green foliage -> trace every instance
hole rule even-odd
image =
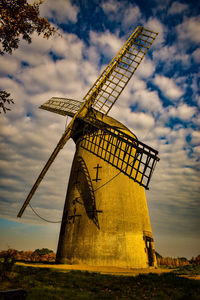
[[[184,262],[188,262],[187,258],[184,257],[180,257],[179,260]]]
[[[44,38],[48,38],[56,32],[56,29],[48,22],[46,18],[41,18],[39,15],[39,5],[44,1],[38,1],[33,4],[29,4],[26,0],[0,0],[0,7],[0,41],[2,44],[2,49],[0,49],[0,54],[2,55],[6,53],[12,54],[12,51],[18,48],[19,42],[21,38],[25,40],[29,43],[31,43],[31,33],[36,32],[39,36],[42,32]]]
[[[5,114],[8,111],[12,110],[6,106],[8,105],[6,104],[12,104],[10,103],[14,104],[13,98],[12,100],[10,97],[10,93],[6,92],[7,91],[0,90],[0,112],[1,114],[1,109]]]
[[[182,266],[177,269],[172,272],[179,275],[200,275],[200,265],[196,264],[190,264],[192,265],[188,265]]]
[[[42,256],[48,254],[53,253],[53,251],[47,248],[43,248],[41,249],[37,249],[33,252],[39,255],[40,256]]]
[[[122,276],[102,275],[98,273],[95,273],[76,271],[67,272],[55,271],[51,269],[16,266],[14,268],[15,276],[10,284],[10,288],[24,288],[27,292],[27,300],[32,299],[92,299],[160,299],[164,300],[183,299],[191,299],[195,300],[199,299],[200,287],[198,281],[180,277],[172,273],[163,274],[159,275],[151,273],[134,277],[130,276]],[[3,281],[2,286],[5,285]]]
[[[190,263],[198,265],[200,265],[200,255],[198,255],[198,256],[194,258],[194,256],[190,261]]]
[[[9,251],[4,251],[0,257],[0,277],[2,280],[11,278],[10,277],[10,274],[13,268],[15,260],[14,256],[15,254],[15,250],[11,249],[7,250]]]
[[[34,252],[41,256],[46,254],[53,253],[53,250],[51,250],[47,248],[43,248],[41,249],[36,249]]]

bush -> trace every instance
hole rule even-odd
[[[200,256],[199,254],[196,258],[192,258],[190,261],[190,263],[198,265],[200,265]]]
[[[8,249],[7,251],[2,251],[0,257],[0,275],[2,280],[6,279],[10,279],[10,274],[12,270],[13,266],[15,262],[15,260],[16,250],[12,249]]]
[[[37,249],[33,252],[39,255],[40,256],[46,255],[52,253],[53,253],[53,251],[47,248],[43,248],[41,249]]]

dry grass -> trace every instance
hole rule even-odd
[[[131,269],[116,267],[115,267],[93,266],[76,264],[71,265],[65,264],[55,264],[31,263],[27,263],[17,262],[16,265],[23,266],[27,266],[43,268],[48,268],[60,270],[65,271],[77,270],[82,271],[96,272],[102,274],[119,275],[132,276],[136,276],[140,274],[147,274],[151,273],[158,274],[171,272],[174,269],[162,268],[157,268],[135,269]]]

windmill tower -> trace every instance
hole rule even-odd
[[[18,215],[21,216],[47,171],[59,152],[70,138],[74,139],[76,150],[71,171],[64,208],[57,253],[57,263],[80,263],[99,266],[110,266],[140,268],[156,265],[154,246],[145,193],[145,189],[149,189],[149,182],[156,163],[159,159],[157,151],[141,142],[131,131],[118,121],[108,116],[108,113],[120,95],[137,68],[158,34],[139,25],[118,53],[106,68],[85,96],[82,102],[70,99],[53,97],[44,104],[40,108],[60,114],[73,117],[31,190]]]

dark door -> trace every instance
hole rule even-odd
[[[148,258],[149,266],[153,266],[153,258],[152,243],[152,239],[150,237],[146,237],[146,246]]]

